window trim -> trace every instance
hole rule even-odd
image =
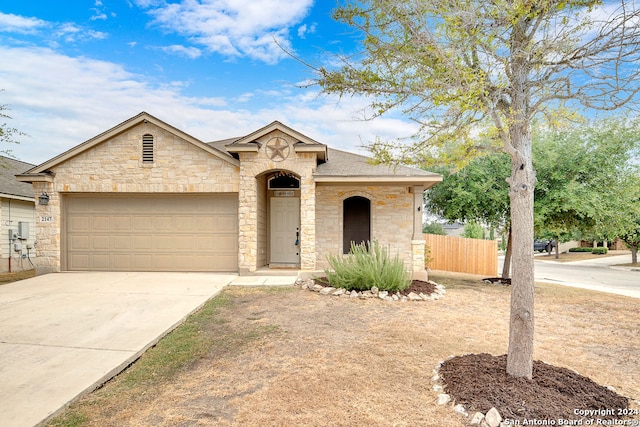
[[[368,215],[368,229],[366,235],[367,238],[356,243],[363,243],[361,242],[371,241],[372,227],[372,200],[368,197],[360,195],[353,195],[342,200],[342,250],[343,254],[349,254],[351,244],[354,240],[349,240],[348,244],[346,244],[347,230],[347,226],[351,226],[353,224],[347,222],[347,216],[346,214],[347,204],[357,201],[360,203],[366,203],[366,207]],[[360,204],[359,208],[364,208],[364,206]],[[357,219],[355,223],[359,223]],[[349,220],[353,222],[353,219]]]

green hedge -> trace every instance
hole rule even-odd
[[[594,247],[575,247],[569,249],[569,252],[593,252]]]
[[[598,255],[602,254],[606,254],[608,253],[608,249],[605,247],[596,247],[598,248],[593,248],[592,253],[594,254],[598,254]]]
[[[351,290],[368,290],[375,286],[380,290],[395,292],[406,289],[410,283],[410,277],[401,259],[396,255],[395,259],[390,258],[386,249],[379,245],[377,241],[364,244],[352,244],[349,255],[338,256],[330,255],[327,258],[331,268],[324,271],[331,286]]]

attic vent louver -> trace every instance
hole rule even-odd
[[[144,134],[142,141],[142,163],[153,163],[154,159],[154,143],[153,136],[149,134]]]

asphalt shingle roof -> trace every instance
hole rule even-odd
[[[440,175],[417,168],[399,165],[395,166],[371,164],[371,158],[364,156],[336,149],[328,148],[328,157],[327,162],[318,165],[316,176],[342,176],[346,177],[363,176],[368,176],[372,177],[379,176],[397,176],[395,177],[409,176],[413,177],[420,176],[431,176],[435,177]]]
[[[31,184],[17,181],[15,175],[24,173],[26,171],[36,166],[35,165],[10,158],[4,156],[0,156],[0,193],[10,195],[33,198],[35,194]]]

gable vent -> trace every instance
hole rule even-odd
[[[142,163],[153,163],[154,159],[154,143],[153,136],[149,134],[144,134],[142,141]]]

